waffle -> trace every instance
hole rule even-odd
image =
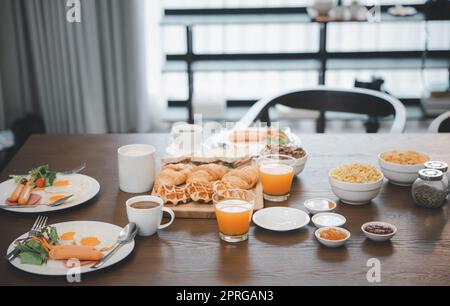
[[[186,192],[190,197],[193,201],[205,203],[208,203],[212,201],[212,199],[214,192],[212,188],[210,183],[194,182],[186,184]]]
[[[212,187],[214,191],[214,192],[218,193],[219,192],[231,189],[234,189],[232,185],[221,180],[213,182]]]
[[[175,205],[187,203],[188,199],[189,199],[187,194],[185,188],[172,185],[163,185],[158,188],[157,192],[159,196],[163,199],[164,203],[169,203]]]

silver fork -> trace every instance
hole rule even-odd
[[[38,235],[45,226],[49,217],[39,216],[38,216],[35,222],[28,233],[28,237],[33,237]],[[6,256],[6,260],[10,261],[14,259],[18,254],[18,253],[15,248],[13,251],[9,252]]]
[[[66,175],[75,174],[80,172],[84,169],[86,168],[86,164],[85,162],[83,163],[79,166],[71,170],[66,171],[62,171],[58,172],[59,174]]]

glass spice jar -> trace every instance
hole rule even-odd
[[[423,169],[418,172],[419,176],[413,184],[412,189],[412,195],[414,200],[417,205],[422,207],[429,208],[438,208],[444,205],[446,201],[447,192],[447,188],[443,180],[443,172],[439,170],[433,169]]]
[[[448,164],[444,162],[438,161],[429,161],[424,164],[425,168],[439,170],[443,172],[443,180],[446,185],[447,189],[447,192],[450,192],[449,179],[447,171],[448,171]]]

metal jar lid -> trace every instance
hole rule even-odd
[[[438,161],[429,161],[424,164],[425,168],[434,169],[440,170],[441,171],[445,173],[448,171],[448,164],[444,162]]]
[[[423,180],[430,181],[438,181],[442,180],[443,176],[443,172],[439,170],[435,169],[422,169],[417,173],[419,173],[419,177]]]

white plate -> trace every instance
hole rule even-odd
[[[122,228],[113,224],[91,221],[75,221],[71,222],[67,222],[51,225],[57,228],[59,236],[67,232],[76,232],[78,237],[83,236],[93,236],[98,238],[102,242],[101,246],[112,246],[116,240]],[[63,265],[63,261],[51,260],[41,266],[21,264],[19,258],[15,258],[11,263],[12,265],[21,270],[31,273],[41,275],[61,276],[66,275],[69,270]],[[131,253],[134,248],[135,242],[133,241],[121,247],[104,265],[97,269],[93,269],[88,266],[84,266],[80,267],[80,273],[86,273],[102,269],[112,265],[124,259]],[[14,241],[8,248],[8,253],[14,249]],[[15,240],[27,237],[27,232]]]
[[[100,183],[95,179],[86,175],[78,174],[65,175],[57,174],[57,180],[69,180],[72,186],[50,187],[45,188],[46,191],[36,191],[36,193],[42,196],[41,203],[47,203],[47,199],[51,192],[54,192],[53,195],[60,194],[73,194],[75,195],[64,204],[56,207],[51,207],[42,205],[32,208],[4,208],[8,211],[26,213],[41,213],[62,210],[82,204],[90,200],[100,191]],[[13,179],[11,179],[0,184],[0,204],[5,204],[6,200],[9,196],[16,186]]]
[[[293,208],[285,207],[270,207],[272,208],[267,208],[257,211],[253,216],[253,222],[257,225],[261,227],[269,230],[278,231],[289,231],[299,229],[305,226],[310,222],[310,218],[308,214],[301,210]]]

